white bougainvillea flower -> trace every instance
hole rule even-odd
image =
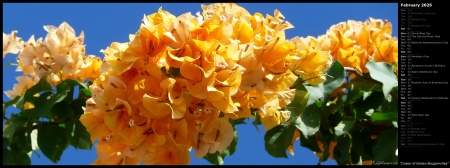
[[[15,84],[14,83],[13,90],[11,90],[5,91],[5,93],[10,99],[14,99],[14,98],[23,94],[23,93],[34,85],[35,85],[36,82],[31,78],[27,76],[18,76],[20,77],[16,77],[16,79],[18,82],[19,83]]]
[[[12,34],[7,34],[3,33],[3,58],[5,58],[5,55],[9,53],[16,54],[17,54],[23,49],[24,41],[21,39],[23,38],[17,37],[18,30],[15,30],[10,33]]]

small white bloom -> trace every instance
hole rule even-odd
[[[129,122],[128,122],[130,127],[134,126],[135,125],[135,121],[132,119],[130,119]]]

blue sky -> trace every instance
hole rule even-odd
[[[13,30],[18,30],[18,36],[27,41],[31,35],[35,34],[35,39],[46,36],[46,32],[43,28],[44,25],[53,25],[58,26],[65,21],[75,29],[77,35],[83,30],[85,35],[86,55],[92,54],[104,58],[99,51],[106,48],[113,42],[128,42],[129,34],[134,34],[138,29],[144,15],[155,13],[161,7],[176,16],[189,12],[194,14],[202,9],[200,3],[123,3],[119,4],[99,3],[17,3],[3,3],[3,32],[9,34]],[[273,10],[278,9],[295,28],[286,30],[286,38],[297,36],[305,37],[309,35],[314,36],[324,34],[331,25],[348,20],[364,21],[370,17],[389,20],[393,25],[393,36],[398,36],[398,3],[256,3],[237,3],[252,14],[256,12],[273,15]],[[318,163],[318,159],[310,150],[300,146],[299,141],[295,142],[295,157],[288,154],[289,158],[274,158],[267,153],[264,148],[264,134],[259,133],[249,120],[246,125],[241,125],[237,127],[239,139],[237,149],[233,156],[225,158],[225,165],[314,165]],[[74,149],[70,146],[64,153],[57,165],[86,165],[92,163],[96,158],[95,148],[90,151]],[[9,67],[3,69],[3,91],[12,89],[16,77],[23,74],[15,71],[15,67]],[[39,165],[52,165],[51,161],[39,151],[40,159],[36,154],[32,154],[32,164]],[[198,165],[210,164],[205,160],[194,158],[192,154],[191,165]],[[9,54],[4,59],[3,66],[9,60],[14,61],[16,55]],[[321,164],[330,165],[335,165],[336,161],[328,161]],[[7,108],[8,112],[17,112],[17,109]],[[9,100],[3,93],[3,101]]]

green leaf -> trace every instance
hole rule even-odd
[[[210,163],[216,165],[223,165],[224,161],[222,157],[218,151],[214,152],[216,153],[210,153],[208,152],[203,158],[209,162]]]
[[[399,109],[398,108],[398,104],[399,104],[397,100],[391,101],[387,101],[389,100],[384,99],[383,103],[381,105],[381,109],[378,111],[385,112],[391,112],[398,113]]]
[[[52,89],[51,85],[47,82],[47,78],[46,77],[42,77],[39,82],[26,91],[23,97],[21,96],[17,103],[17,108],[19,109],[23,109],[23,107],[26,101],[31,100],[33,96],[37,93],[39,93],[45,91],[51,91]]]
[[[11,145],[11,153],[13,157],[14,163],[14,165],[29,165],[31,164],[31,160],[29,156],[28,156],[26,152],[21,151],[19,146],[17,146],[17,143],[15,143]]]
[[[66,137],[66,133],[64,128],[58,126],[47,122],[44,122],[39,125],[38,131],[38,135],[37,140],[39,147],[44,155],[48,158],[54,163],[55,163],[60,160],[60,157],[65,149],[68,147],[68,138]]]
[[[304,86],[306,88],[310,95],[308,100],[307,105],[308,106],[315,103],[316,101],[317,100],[324,101],[324,95],[323,84],[320,84],[316,86],[313,86],[305,83]]]
[[[305,109],[310,96],[310,93],[306,91],[298,89],[297,88],[295,95],[295,96],[292,102],[288,105],[288,109],[292,112],[294,112],[295,116],[293,115],[291,115],[292,117],[299,116],[302,114]],[[299,85],[302,86],[304,85]]]
[[[3,103],[3,117],[5,120],[6,116],[6,108],[13,104],[15,104],[20,98],[20,96],[16,96],[13,100],[6,102]]]
[[[14,104],[19,100],[21,96],[16,96],[14,99],[7,102],[3,102],[3,116],[5,116],[6,108]]]
[[[61,102],[54,104],[52,108],[51,109],[51,113],[53,120],[57,123],[62,123],[74,115],[74,113],[72,109],[66,101],[61,101]]]
[[[344,106],[343,95],[343,93],[338,93],[338,95],[334,101],[330,101],[323,106],[321,114],[321,123],[320,127],[323,128],[321,129],[330,133],[333,133],[332,128],[337,125],[340,120],[336,122],[331,122],[334,118],[335,120],[335,114],[341,116],[342,116],[341,113],[337,114],[336,112],[341,112]]]
[[[379,135],[377,137],[377,141],[375,145],[373,147],[373,154],[374,156],[373,161],[394,162],[396,162],[397,158],[398,157],[394,154],[398,148],[397,131],[399,131],[395,128],[391,128],[387,130],[386,130]]]
[[[17,129],[15,134],[16,134],[13,138],[13,142],[17,144],[17,145],[23,153],[27,153],[32,150],[31,145],[31,140],[30,136],[26,134],[26,130],[24,129]]]
[[[334,127],[335,127],[342,121],[345,116],[341,113],[336,113],[328,115],[328,121],[330,126],[331,132],[333,132],[334,135]],[[321,123],[321,125],[325,125],[323,124]]]
[[[12,115],[11,118],[6,121],[4,125],[3,136],[3,137],[7,138],[11,143],[14,133],[20,127],[24,126],[27,122],[28,121],[27,118],[17,115]]]
[[[3,150],[2,156],[3,154],[3,165],[13,165],[14,161],[13,155],[11,151],[12,150],[9,150],[5,148]]]
[[[71,145],[77,149],[91,149],[92,145],[90,138],[90,134],[87,131],[84,125],[79,121],[78,121],[74,123],[72,127],[73,127],[73,132],[70,132],[69,141]]]
[[[10,146],[11,143],[9,139],[5,137],[3,137],[3,149],[5,149],[9,146]]]
[[[239,118],[235,120],[234,120],[230,118],[229,121],[233,126],[236,125],[243,124],[247,124],[245,121],[246,118]]]
[[[91,97],[92,96],[90,90],[88,89],[80,89],[79,92],[79,97],[82,98],[86,98],[86,99]]]
[[[317,137],[317,141],[319,141],[323,144],[323,148],[325,148],[320,152],[322,152],[322,156],[319,161],[319,163],[320,165],[320,162],[324,162],[328,160],[330,154],[329,150],[330,146],[329,145],[331,141],[335,139],[335,135],[330,132],[325,132],[327,131],[322,132],[320,131],[316,133]]]
[[[39,115],[35,108],[30,109],[22,110],[22,112],[20,112],[20,116],[25,117],[31,122],[38,122],[40,116]]]
[[[315,86],[305,83],[304,86],[306,89],[310,94],[307,104],[307,106],[308,106],[316,102],[316,100],[320,100],[322,102],[327,102],[329,98],[330,95],[338,88],[342,85],[345,80],[345,71],[343,66],[337,61],[335,61],[327,71],[326,81],[323,83]],[[298,87],[297,90],[299,90]]]
[[[28,155],[27,153],[19,153],[15,154],[17,156],[15,157],[14,158],[15,161],[14,161],[16,165],[31,165],[31,159]],[[13,153],[15,153],[14,151]]]
[[[345,101],[347,102],[345,103],[350,103],[350,104],[354,102],[354,101],[358,101],[361,96],[362,98],[364,91],[362,90],[358,90],[360,89],[356,88],[354,84],[350,84],[350,87],[346,89],[348,89],[349,90]]]
[[[54,105],[55,104],[64,100],[65,97],[66,99],[67,94],[70,90],[70,86],[69,85],[64,83],[61,83],[56,86],[57,90],[57,93],[49,96],[40,96],[35,104],[35,108],[39,115],[39,117],[41,117],[48,118],[48,119],[52,118],[51,110]]]
[[[307,137],[302,134],[300,134],[300,145],[303,147],[305,147],[315,152],[322,152],[320,148],[317,143],[317,139],[315,134],[308,137]]]
[[[398,86],[398,81],[397,77],[394,73],[392,67],[388,64],[384,62],[381,62],[369,61],[366,65],[370,73],[370,76],[374,79],[378,81],[383,83],[383,91],[384,95],[387,100],[390,100],[390,92],[393,87]]]
[[[359,78],[359,77],[351,80],[351,82],[357,90],[362,90],[367,92],[371,91],[378,86],[378,84],[366,78]],[[366,73],[362,75],[365,76],[370,76],[369,73]]]
[[[69,104],[72,109],[73,113],[74,111],[74,116],[72,116],[78,119],[83,113],[84,115],[84,110],[81,108],[86,106],[86,100],[84,99],[76,99],[72,101]]]
[[[74,86],[78,86],[82,87],[79,89],[89,89],[89,88],[86,83],[83,83],[77,80],[73,79],[67,79],[62,82],[63,83],[67,84],[73,88]]]
[[[339,165],[343,165],[348,164],[351,162],[350,153],[350,148],[352,145],[352,138],[350,134],[345,134],[343,135],[338,137],[336,146],[334,150],[334,155],[336,160]]]
[[[60,101],[57,101],[57,102],[61,101],[66,97],[68,92],[69,92],[71,88],[70,85],[67,84],[63,82],[59,84],[56,87],[57,91],[57,95],[54,97],[56,97],[55,99]]]
[[[398,117],[398,113],[394,112],[385,112],[387,113],[379,112],[374,112],[373,114],[372,112],[371,119],[372,122],[387,121],[397,121]]]
[[[353,127],[355,123],[355,118],[352,116],[345,116],[341,122],[334,128],[336,137],[337,136],[340,136],[344,134],[345,133],[349,132]]]
[[[258,113],[258,109],[254,108],[256,109],[252,108],[251,111],[253,115],[254,113],[255,118],[253,122],[252,123],[260,134],[261,132],[258,127],[258,125],[261,125],[262,124],[260,120],[260,117]]]
[[[323,84],[324,102],[327,102],[329,98],[330,95],[339,87],[344,83],[345,77],[345,70],[343,66],[337,61],[334,61],[331,66],[326,72],[327,76],[326,75],[326,80]]]
[[[313,104],[306,107],[302,115],[296,119],[295,125],[301,132],[301,133],[305,135],[305,137],[308,137],[315,134],[319,129],[320,128],[321,114],[321,109],[315,104]]]
[[[293,125],[281,124],[267,131],[264,137],[265,143],[265,148],[268,153],[272,156],[278,158],[287,158],[286,151],[286,150],[289,146],[291,143],[293,136],[294,136],[295,128]]]
[[[341,111],[344,106],[343,93],[338,93],[338,95],[334,101],[330,101],[327,103],[325,105],[323,109],[323,113],[327,114],[326,116],[330,115],[328,114],[333,114],[339,111]]]
[[[351,107],[353,108],[356,114],[357,119],[368,119],[368,115],[367,117],[366,113],[367,112],[371,109],[375,110],[376,109],[381,105],[384,100],[385,100],[382,92],[380,91],[376,91],[372,92],[364,92],[369,94],[366,98],[362,97],[357,101],[353,103]]]
[[[44,118],[51,119],[52,117],[51,112],[51,108],[54,106],[52,105],[56,102],[50,101],[56,97],[52,94],[53,95],[47,96],[49,97],[41,96],[35,101],[35,108],[28,111],[33,111],[33,113],[27,113],[26,112],[27,116],[34,118]],[[30,114],[32,115],[27,115]]]
[[[371,134],[370,130],[365,124],[364,126],[360,125],[361,127],[357,130],[359,131],[354,131],[351,133],[352,137],[352,147],[351,151],[352,163],[357,164],[361,158],[362,161],[373,160],[373,155],[372,148],[373,146],[376,142],[376,140],[370,138]]]

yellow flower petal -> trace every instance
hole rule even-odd
[[[192,55],[192,51],[190,46],[185,43],[181,46],[182,47],[178,49],[168,50],[166,52],[166,61],[169,66],[176,68],[180,68],[182,64],[184,61],[184,57],[186,56],[190,56]]]
[[[262,117],[260,119],[261,122],[264,127],[265,130],[267,131],[280,124],[280,119],[276,116],[279,115],[279,111],[272,107],[271,107],[267,109],[271,111],[272,111],[273,115],[272,116],[268,116]]]
[[[185,60],[182,64],[180,68],[180,72],[183,77],[193,82],[197,82],[202,80],[203,72],[201,68],[202,67],[200,67],[194,63],[189,61]]]
[[[250,43],[253,37],[253,30],[251,26],[245,19],[241,17],[234,25],[233,29],[233,33],[231,37],[240,41],[240,43]]]
[[[205,99],[209,93],[208,92],[213,90],[209,89],[214,87],[209,87],[212,86],[214,83],[215,73],[211,74],[208,78],[204,78],[202,81],[196,82],[193,83],[189,82],[186,83],[186,87],[189,93],[193,96],[200,99]]]
[[[293,157],[294,155],[294,145],[295,141],[299,139],[300,137],[300,131],[297,129],[295,129],[293,139],[292,137],[291,143],[288,147],[287,149],[290,153]]]
[[[291,52],[295,49],[295,45],[291,42],[278,39],[277,39],[270,41],[266,48],[261,55],[263,65],[268,66],[272,66],[281,61]]]
[[[392,39],[382,41],[378,47],[376,47],[375,51],[375,55],[374,57],[375,61],[380,62],[385,62],[389,64],[393,64],[398,62],[398,44],[397,39]]]
[[[110,129],[106,126],[102,118],[99,117],[94,115],[93,112],[89,112],[82,114],[80,117],[80,122],[85,126],[87,130],[90,134],[92,144],[95,140],[96,139],[101,139],[101,138],[106,136],[111,133]]]
[[[150,96],[146,94],[143,97],[142,102],[145,109],[150,113],[155,116],[160,117],[166,116],[172,112],[172,109],[168,103],[164,103],[160,102],[159,98]]]
[[[263,83],[264,74],[263,70],[259,69],[261,70],[248,71],[242,75],[242,81],[240,87],[241,90],[246,91],[257,90],[255,89],[263,90],[264,88],[264,81]]]
[[[231,97],[230,92],[230,88],[228,87],[225,87],[218,89],[218,91],[223,92],[223,96],[222,96],[219,98],[213,98],[214,95],[212,95],[208,94],[207,100],[215,100],[213,101],[208,101],[212,104],[219,110],[225,113],[231,113],[237,111],[238,111],[238,109],[236,105],[234,103]]]
[[[143,135],[143,131],[145,130],[139,130],[135,128],[137,127],[139,127],[135,124],[131,126],[129,125],[121,130],[117,132],[118,134],[123,140],[127,145],[134,145],[132,144],[138,145],[142,142],[143,142],[145,137]],[[129,121],[128,125],[130,123]]]
[[[172,122],[171,120],[172,120],[170,116],[166,116],[158,119],[154,119],[152,123],[152,128],[155,133],[159,135],[166,135],[168,133],[169,129],[170,126]]]
[[[126,116],[125,112],[120,109],[116,109],[105,113],[105,123],[108,128],[113,131],[119,131],[121,130],[128,125],[128,120],[129,120],[128,116]]]

